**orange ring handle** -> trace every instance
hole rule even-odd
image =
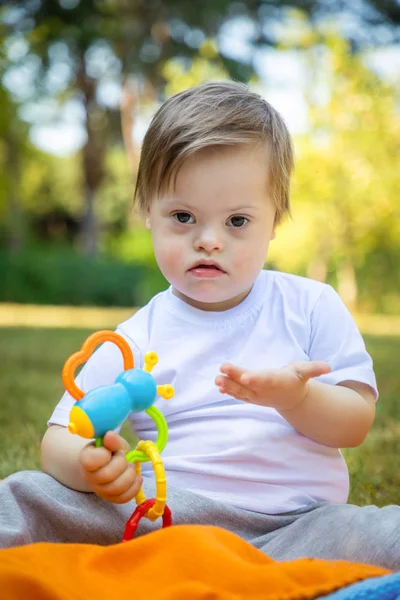
[[[74,399],[78,401],[83,398],[84,393],[76,384],[74,378],[76,368],[88,360],[97,346],[106,341],[109,341],[117,345],[121,352],[123,357],[124,367],[124,371],[134,368],[134,358],[130,347],[123,337],[111,330],[102,330],[90,335],[86,340],[79,351],[71,355],[66,361],[62,370],[62,380],[65,388]]]

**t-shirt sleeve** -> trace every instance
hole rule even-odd
[[[105,342],[97,349],[86,363],[75,379],[77,386],[85,393],[97,387],[113,384],[120,373],[124,370],[122,353],[117,346],[110,342]],[[50,425],[56,425],[67,426],[69,422],[69,414],[76,400],[66,391],[55,408],[47,424]],[[135,366],[141,366],[141,356],[140,352],[131,339],[127,339],[117,328],[117,333],[123,336],[129,344],[134,356]]]
[[[339,296],[333,288],[326,285],[311,314],[311,329],[309,355],[310,359],[328,362],[331,367],[331,372],[318,378],[321,382],[335,385],[346,380],[360,382],[369,386],[377,400],[378,394],[372,360],[365,347],[363,339],[350,313]]]

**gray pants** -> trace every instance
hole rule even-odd
[[[168,505],[172,511],[174,524],[203,524],[219,526],[236,534],[276,560],[287,560],[302,557],[312,557],[326,559],[340,559],[373,564],[400,571],[400,506],[390,506],[380,509],[374,506],[360,507],[349,505],[316,504],[309,508],[294,512],[276,515],[265,515],[227,506],[183,489],[168,487]],[[71,543],[92,543],[104,545],[117,543],[121,540],[126,522],[135,508],[134,501],[124,505],[115,505],[102,500],[93,494],[77,492],[65,487],[46,474],[34,471],[15,473],[0,483],[0,549],[40,541]],[[161,519],[153,523],[143,518],[136,535],[141,535],[161,527]],[[154,481],[145,479],[144,488],[147,497],[154,497]]]

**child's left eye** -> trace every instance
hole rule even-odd
[[[245,225],[248,221],[247,217],[241,216],[232,216],[227,222],[227,226],[232,227],[239,228]]]

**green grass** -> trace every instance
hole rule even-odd
[[[58,329],[0,328],[0,479],[18,470],[40,468],[39,457],[40,440],[46,428],[46,422],[62,393],[61,370],[65,360],[72,353],[78,350],[85,339],[92,331],[81,329]],[[367,336],[366,341],[367,347],[373,357],[380,390],[376,421],[367,439],[361,447],[345,451],[352,483],[350,501],[361,505],[372,503],[380,506],[391,503],[400,504],[400,470],[397,465],[400,454],[400,364],[400,337],[389,337]]]

